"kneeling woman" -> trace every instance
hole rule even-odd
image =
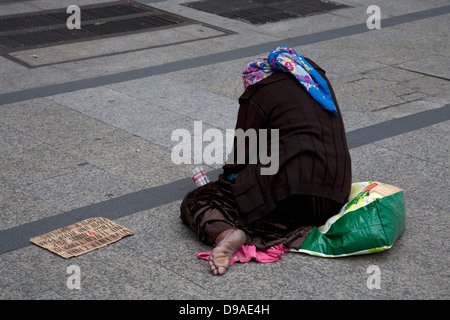
[[[324,224],[329,217],[337,213],[347,201],[351,185],[351,160],[347,145],[343,121],[335,95],[323,69],[312,61],[298,54],[290,47],[278,47],[267,56],[251,62],[243,72],[245,91],[239,99],[240,105],[236,127],[243,130],[254,129],[257,133],[261,129],[278,130],[278,171],[263,175],[261,169],[267,166],[258,161],[250,161],[251,146],[246,145],[244,162],[238,159],[237,140],[218,180],[196,189],[186,195],[181,206],[181,220],[198,234],[200,240],[206,244],[215,246],[210,256],[209,264],[214,274],[222,274],[226,272],[233,254],[244,244],[254,245],[262,251],[280,243],[289,248],[299,249],[313,227]],[[270,149],[270,138],[266,141]]]

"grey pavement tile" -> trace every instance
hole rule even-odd
[[[356,92],[351,95],[344,96],[341,100],[345,101],[349,106],[353,106],[353,110],[357,110],[362,107],[366,111],[375,111],[379,110],[384,109],[391,106],[407,102],[405,100],[386,88],[375,88],[365,91],[360,91]]]
[[[415,131],[404,134],[400,136],[390,138],[374,143],[374,144],[382,147],[427,161],[443,167],[450,168],[450,164],[448,162],[450,159],[450,140],[448,137],[450,133],[450,122],[449,121],[434,125]],[[445,179],[445,175],[441,177]]]
[[[163,265],[170,266],[171,270],[177,273],[188,275],[191,269],[202,265],[196,256],[196,250],[204,251],[208,251],[209,247],[200,243],[190,229],[181,222],[180,215],[180,210],[181,198],[180,201],[176,201],[160,207],[147,210],[118,219],[117,222],[122,225],[127,226],[135,232],[133,239],[129,238],[123,238],[122,243],[143,255],[157,261]],[[169,241],[170,245],[165,241]]]
[[[420,260],[416,262],[417,250],[421,250],[421,245],[427,245],[427,241],[417,244],[417,237],[406,239],[408,234],[415,235],[421,228],[420,223],[409,230],[407,234],[388,252],[367,256],[339,259],[325,259],[294,253],[286,253],[281,260],[275,263],[263,264],[252,262],[245,264],[237,263],[230,267],[229,272],[223,277],[214,277],[210,272],[206,261],[197,259],[195,253],[212,250],[195,238],[193,232],[179,220],[179,201],[164,206],[121,218],[122,224],[131,226],[136,232],[135,236],[123,240],[123,244],[148,257],[158,252],[155,258],[163,265],[169,267],[174,271],[189,278],[193,281],[208,286],[212,292],[223,299],[373,299],[432,299],[445,293],[443,285],[429,276],[442,265],[440,260],[425,265]],[[372,264],[378,264],[382,271],[382,290],[369,290],[366,285],[368,276],[367,269]],[[160,240],[163,235],[172,241],[173,246],[168,246]],[[406,267],[413,262],[416,269],[412,270]],[[237,286],[241,289],[237,292],[233,289]],[[430,237],[429,244],[433,243],[431,235]],[[430,257],[435,255],[427,251]],[[284,285],[289,282],[289,286]]]
[[[350,75],[358,73],[369,70],[378,69],[384,67],[384,65],[376,61],[371,61],[371,59],[361,58],[353,56],[344,55],[342,56],[336,55],[333,57],[325,58],[320,60],[320,65],[326,72],[327,77],[333,79],[340,78],[344,78]],[[314,56],[310,58],[314,61]]]
[[[367,99],[371,99],[373,98],[379,101],[385,100],[391,101],[391,105],[395,105],[421,99],[426,97],[430,94],[435,94],[444,90],[445,86],[442,80],[432,81],[428,84],[428,80],[437,80],[429,77],[421,76],[417,78],[406,82],[402,81],[386,80],[379,78],[374,78],[373,76],[366,73],[359,74],[342,81],[336,81],[335,91],[341,94],[346,94],[350,99],[351,96],[359,94],[366,95]],[[438,84],[433,86],[432,82],[437,82]],[[433,91],[430,91],[431,87],[433,87]]]
[[[249,57],[236,59],[198,67],[194,69],[189,69],[189,72],[184,71],[172,72],[165,74],[164,77],[167,77],[177,82],[182,82],[191,86],[203,89],[234,100],[235,105],[239,97],[244,91],[242,80],[242,72],[249,62],[261,56],[267,55],[270,51],[266,51]],[[323,67],[327,66],[327,75],[330,79],[334,77],[341,79],[341,74],[333,71],[336,67],[331,59],[336,59],[333,54],[324,49],[317,48],[311,45],[293,48],[301,55],[304,55],[310,58]],[[365,67],[378,67],[381,65],[358,59],[361,65],[359,69],[352,66],[351,72],[360,72],[357,70],[367,70]],[[228,40],[232,36],[225,38]]]
[[[387,120],[391,115],[384,112],[384,109],[394,106],[396,110],[398,105],[404,104],[414,100],[419,100],[428,96],[404,85],[404,81],[410,79],[415,79],[422,76],[411,72],[396,68],[390,67],[381,67],[374,69],[364,70],[353,74],[336,76],[331,76],[330,81],[333,86],[337,99],[344,116],[344,121],[350,124],[349,128],[368,126],[378,122]],[[402,116],[405,114],[398,112],[398,116]]]
[[[75,140],[70,142],[54,145],[59,149],[63,150],[74,155],[82,154],[87,161],[96,165],[100,162],[106,162],[110,161],[114,163],[120,161],[121,157],[138,152],[141,148],[150,147],[151,144],[147,141],[137,136],[120,129],[115,128],[110,132],[103,133],[96,136],[80,140]]]
[[[0,274],[0,300],[30,300],[38,299],[42,297],[52,299],[58,299],[60,298],[55,292],[51,291],[47,285],[38,280],[28,277],[28,274],[15,265],[0,257],[0,268],[2,271]]]
[[[189,134],[186,138],[185,134],[181,135],[177,132],[172,131],[171,141],[166,145],[176,157],[183,158],[183,163],[192,164],[202,163],[207,166],[218,168],[222,167],[226,160],[227,155],[231,151],[232,145],[231,138],[232,140],[233,135],[230,131],[226,131],[217,126],[213,126],[198,120],[189,118],[175,123],[171,129],[178,130],[178,129],[185,130]],[[181,141],[185,142],[190,140],[191,151],[188,147],[186,153],[180,151],[177,155],[178,150],[174,147],[179,145]],[[231,127],[231,120],[228,124],[230,125],[230,129],[234,129],[234,125]],[[190,158],[194,160],[185,162],[185,158],[189,159]],[[220,126],[226,126],[225,121]],[[175,159],[176,161],[180,161],[179,159]]]
[[[161,266],[156,262],[134,251],[118,242],[79,256],[68,259],[64,259],[48,251],[33,245],[4,254],[2,258],[15,268],[21,269],[24,274],[23,279],[34,281],[33,290],[49,289],[65,299],[88,300],[106,300],[110,299],[117,300],[130,300],[208,299],[210,295],[204,288],[179,275],[171,270]],[[72,265],[78,266],[80,270],[80,289],[69,289],[66,284],[71,274],[67,272],[67,268]],[[6,297],[9,291],[4,291]]]
[[[336,43],[345,47],[347,42],[352,42],[354,36],[344,38],[311,44],[305,47],[307,53],[309,49],[312,53],[316,52],[319,59],[317,62],[326,72],[327,77],[331,78],[342,77],[345,79],[351,75],[362,72],[366,72],[370,70],[377,69],[385,67],[385,64],[372,59],[368,59],[367,57],[360,57],[350,54],[351,55],[341,54],[346,52],[336,52],[332,44]],[[293,48],[298,52],[303,52],[303,46]],[[315,55],[309,54],[308,57],[315,61]]]
[[[367,78],[373,81],[378,80],[382,80],[387,81],[386,85],[397,84],[404,84],[405,82],[419,78],[421,78],[421,75],[419,75],[415,72],[399,68],[395,66],[387,66],[379,69],[368,70],[361,73],[363,77],[361,78]],[[359,77],[356,74],[355,77]]]
[[[391,150],[387,148],[372,144],[352,149],[350,151],[352,158],[353,181],[378,181],[394,185],[405,190],[405,197],[417,199],[423,203],[431,202],[438,208],[445,210],[449,210],[449,204],[445,201],[437,190],[444,190],[450,171],[448,168],[406,154]]]
[[[23,278],[29,281],[31,280],[40,283],[34,286],[37,290],[50,289],[65,298],[72,291],[67,288],[67,280],[70,275],[67,272],[67,267],[74,264],[72,260],[66,260],[46,250],[31,244],[29,246],[3,254],[1,257],[11,265],[19,269],[24,273]]]
[[[172,299],[205,299],[208,295],[207,291],[200,286],[193,284],[190,280],[183,277],[160,265],[153,260],[134,251],[119,243],[115,246],[110,246],[101,251],[93,252],[91,256],[80,256],[74,263],[79,265],[85,278],[81,282],[82,288],[78,294],[81,299],[103,299],[108,296],[114,299],[135,299],[139,300],[146,299],[163,300]]]
[[[442,265],[448,265],[450,258],[446,253],[449,249],[449,236],[446,230],[450,221],[446,211],[435,206],[433,202],[423,202],[412,197],[406,203],[406,232],[401,243],[403,244],[406,250],[410,253],[412,258],[415,253],[419,255],[420,259],[418,259],[413,263],[417,268],[416,272],[425,275],[434,275],[444,277],[449,275],[449,269],[442,269]],[[442,286],[449,287],[450,283],[443,281]]]
[[[298,35],[314,34],[315,33],[347,26],[355,24],[355,21],[347,18],[348,15],[352,16],[351,12],[355,12],[354,8],[342,8],[342,9],[320,14],[293,19],[286,20],[275,23],[270,23],[257,26],[256,31],[280,38],[289,38],[285,35],[291,35],[293,29],[299,30]]]
[[[56,1],[48,0],[32,0],[31,3],[34,7],[44,10],[51,9],[66,8],[70,5],[74,3],[69,1],[71,0],[63,0],[55,2]],[[77,1],[77,5],[81,6],[82,5],[86,5],[95,3],[110,2],[110,0],[79,0],[81,1]]]
[[[171,132],[180,126],[180,121],[184,123],[185,119],[182,114],[169,110],[163,106],[157,105],[155,103],[129,97],[137,94],[133,92],[122,93],[104,87],[97,91],[92,89],[81,90],[75,93],[69,93],[51,97],[69,107],[77,110],[88,116],[109,124],[110,131],[119,128],[128,132],[164,146],[170,145]],[[78,103],[77,97],[86,97],[83,103]]]
[[[34,6],[33,3],[35,1],[22,1],[18,2],[14,1],[14,2],[7,3],[3,3],[1,4],[2,8],[2,15],[6,15],[22,13],[33,12],[39,10],[39,9]]]
[[[450,88],[450,82],[443,79],[440,79],[428,76],[425,76],[410,80],[402,83],[403,86],[411,89],[417,92],[424,93],[430,95],[434,95],[443,92],[448,92]]]
[[[212,93],[206,90],[202,90],[182,82],[176,81],[160,76],[156,76],[149,79],[152,84],[151,89],[152,94],[143,99],[151,105],[158,105],[165,109],[181,115],[206,122],[207,124],[216,126],[225,129],[229,128],[234,130],[238,106],[237,101]],[[214,77],[216,75],[209,75]]]
[[[379,6],[383,18],[388,17],[395,16],[407,13],[419,11],[427,9],[434,7],[439,7],[445,5],[445,0],[435,0],[429,1],[425,3],[419,0],[413,0],[406,2],[400,1],[378,0],[372,3]],[[362,18],[360,19],[364,22],[369,15],[366,14],[366,10],[369,5],[366,0],[343,0],[342,3],[352,6],[361,6],[361,10],[363,10],[361,13]],[[340,11],[345,12],[345,9]]]
[[[257,58],[257,56],[240,59],[236,59],[229,61],[198,67],[194,69],[190,69],[189,72],[183,71],[167,73],[163,76],[178,82],[182,82],[188,84],[194,88],[199,88],[233,100],[232,104],[237,104],[237,100],[244,91],[241,74],[242,72],[249,62]],[[268,53],[262,53],[263,55]]]
[[[195,57],[195,55],[186,51],[182,50],[181,45],[168,46],[155,48],[148,50],[144,50],[114,55],[83,60],[54,65],[54,68],[63,72],[69,72],[75,76],[84,79],[93,78],[101,76],[141,69],[152,66],[157,66]]]
[[[385,109],[392,106],[408,102],[409,100],[398,95],[389,89],[377,87],[370,89],[365,88],[365,91],[359,90],[355,88],[356,84],[348,88],[337,88],[335,92],[339,105],[342,111],[367,113]],[[425,96],[422,94],[415,98],[419,99]]]
[[[34,195],[30,194],[14,185],[9,183],[0,177],[1,186],[0,191],[0,210],[2,213],[0,216],[0,230],[11,228],[26,223],[61,213],[61,211],[45,202]]]
[[[66,300],[66,299],[54,291],[53,290],[49,290],[45,292],[40,292],[35,295],[36,296],[30,297],[30,301],[31,299],[36,300],[46,300],[44,301],[53,300]]]
[[[362,0],[342,0],[355,7],[322,15],[259,26],[220,17],[179,5],[183,0],[151,2],[156,7],[236,31],[234,35],[161,48],[61,64],[29,70],[2,57],[0,63],[3,79],[0,93],[134,70],[141,79],[133,81],[111,77],[113,84],[7,105],[0,106],[0,204],[2,228],[9,228],[122,195],[185,178],[191,165],[175,165],[170,160],[170,152],[176,141],[170,141],[174,129],[184,128],[193,133],[194,120],[203,120],[203,129],[234,127],[237,109],[237,99],[243,91],[240,75],[246,64],[257,56],[230,60],[198,67],[151,77],[142,77],[141,68],[163,65],[168,72],[171,62],[212,54],[232,50],[365,22],[367,3]],[[447,142],[448,122],[439,124],[352,149],[354,181],[377,180],[404,188],[407,212],[406,231],[390,250],[376,254],[340,259],[324,259],[296,253],[286,253],[281,261],[268,264],[250,263],[233,265],[223,277],[213,277],[206,261],[196,258],[196,252],[209,250],[179,218],[180,200],[120,218],[119,223],[135,231],[135,235],[76,258],[66,260],[32,244],[0,255],[0,298],[5,299],[345,299],[449,299],[448,264],[448,204],[444,195],[449,174]],[[444,27],[448,24],[447,14],[398,25],[351,36],[295,47],[297,51],[314,60],[325,69],[335,88],[348,131],[422,111],[441,107],[449,103],[447,73],[449,41]],[[446,0],[379,1],[383,18],[448,5]],[[46,9],[64,6],[64,2],[36,0],[2,5],[4,9],[20,12],[29,7]],[[81,267],[81,290],[69,290],[65,284],[69,276],[66,270],[71,264]],[[381,289],[369,290],[366,285],[369,265],[378,265],[381,271]],[[213,30],[191,26],[184,29],[183,39],[213,35]],[[70,46],[62,46],[48,54],[48,59],[71,57]],[[86,54],[117,49],[109,46],[95,48],[100,42],[85,43]],[[151,39],[151,34],[136,37],[158,42],[167,34],[160,32],[163,37]],[[83,0],[80,5],[95,0]]]
[[[239,32],[236,34],[231,34],[206,41],[188,42],[180,45],[180,51],[189,53],[187,55],[193,54],[196,56],[201,56],[231,50],[242,47],[246,47],[273,41],[278,41],[279,37],[266,34],[266,33],[246,28],[244,32]]]
[[[129,133],[120,129],[114,131],[106,134],[69,144],[58,145],[57,147],[73,155],[81,157],[87,162],[92,165],[113,174],[117,177],[141,187],[142,188],[148,188],[174,181],[185,177],[193,166],[185,164],[176,164],[171,161],[171,153],[166,149],[160,146],[150,142],[140,137]]]
[[[450,92],[448,91],[443,91],[441,92],[427,97],[425,100],[430,102],[431,103],[437,103],[442,106],[444,105],[448,105],[450,100]]]
[[[24,188],[27,192],[40,199],[44,200],[47,204],[64,211],[68,211],[91,204],[111,199],[121,195],[141,190],[137,186],[101,169],[95,167],[87,163],[78,166],[76,170],[67,174],[57,176],[26,185]]]
[[[356,256],[340,258],[326,258],[314,257],[297,253],[289,253],[288,259],[300,259],[300,268],[311,270],[320,275],[319,279],[313,279],[317,283],[316,287],[324,286],[329,291],[328,296],[325,292],[323,299],[356,299],[360,300],[377,299],[402,299],[402,297],[396,294],[388,295],[386,291],[387,284],[388,282],[385,276],[387,271],[381,266],[381,286],[380,290],[372,289],[367,288],[367,283],[369,276],[367,272],[369,266],[374,265],[379,265],[383,262],[394,265],[395,261],[389,256],[390,252],[382,252],[377,254]],[[317,281],[323,276],[322,282]],[[332,286],[337,283],[336,287]],[[395,247],[393,250],[399,249]],[[308,281],[307,277],[304,281]]]
[[[435,206],[433,202],[410,196],[406,192],[406,229],[403,237],[398,240],[391,249],[380,255],[366,256],[373,261],[368,263],[379,265],[381,271],[385,289],[389,290],[387,297],[391,296],[403,299],[448,299],[449,293],[448,270],[441,267],[449,263],[448,250],[448,234],[445,230],[449,222],[446,211]],[[388,260],[383,257],[387,253]]]
[[[45,144],[41,144],[28,150],[7,155],[2,161],[2,167],[1,176],[7,181],[20,187],[42,180],[48,179],[75,171],[82,160]]]
[[[80,112],[88,114],[98,109],[106,108],[111,105],[118,104],[126,104],[137,100],[132,93],[123,93],[104,87],[97,87],[95,88],[91,88],[50,96],[47,99],[57,103],[71,108]]]
[[[382,117],[387,119],[392,118],[397,118],[406,116],[411,115],[415,113],[436,109],[444,106],[448,104],[448,101],[444,99],[442,100],[433,96],[427,96],[417,100],[409,101],[396,105],[392,105],[388,106],[383,109],[375,110],[371,112],[366,115],[373,116],[375,120],[377,116]]]
[[[5,74],[9,74],[12,76],[17,72],[21,72],[28,69],[26,67],[19,64],[1,55],[0,60],[0,72],[3,76]],[[0,92],[5,92],[10,91],[7,89],[7,85],[6,83],[2,83],[1,90]],[[15,86],[12,85],[8,88],[11,90],[15,90]]]
[[[327,277],[342,284],[348,285],[348,291],[355,291],[360,292],[358,299],[399,300],[424,300],[446,299],[447,293],[447,287],[443,281],[445,279],[445,275],[433,277],[433,273],[427,264],[422,263],[433,256],[423,254],[415,248],[413,250],[409,250],[402,245],[403,239],[399,239],[390,250],[373,254],[333,259],[321,261],[310,259],[310,261],[304,263],[305,267],[311,269],[317,268],[321,272],[325,273]],[[367,283],[370,275],[368,272],[370,266],[377,266],[380,270],[380,289],[372,289],[368,288]]]
[[[349,1],[345,0],[347,1],[342,1],[339,3],[351,6],[347,8],[343,8],[339,10],[332,11],[327,14],[332,15],[337,17],[346,18],[347,21],[351,22],[351,24],[357,24],[362,23],[367,20],[369,16],[366,12],[368,5],[367,3],[358,3],[353,1]]]
[[[383,105],[387,106],[400,104],[424,98],[431,94],[436,94],[446,90],[447,86],[446,81],[418,74],[417,73],[394,67],[382,67],[336,78],[332,80],[333,87],[336,93],[342,101],[357,102],[360,97],[363,104],[364,98],[369,99],[373,99],[379,101],[384,101]]]
[[[414,33],[405,30],[385,28],[387,29],[382,29],[318,43],[313,44],[314,47],[326,49],[338,56],[344,56],[348,59],[353,57],[384,65],[398,64],[403,62],[421,58],[429,55],[429,47],[435,42],[426,35]]]
[[[192,39],[200,39],[212,37],[221,36],[225,34],[224,31],[212,28],[210,26],[198,24],[192,24],[190,25],[173,28],[175,30],[181,33],[189,35],[193,37]]]
[[[417,51],[424,51],[425,53],[421,59],[417,59],[416,63],[410,61],[408,62],[404,62],[404,64],[418,66],[417,70],[410,68],[413,70],[437,76],[445,77],[448,81],[450,79],[449,72],[444,68],[446,70],[440,70],[439,66],[443,66],[443,62],[444,63],[448,62],[449,57],[450,45],[449,37],[438,39],[428,36],[427,38],[415,44],[418,48]]]
[[[42,141],[32,137],[31,136],[13,128],[5,124],[0,121],[0,154],[4,156],[17,152],[21,152],[28,149],[32,148],[37,145],[42,144]]]
[[[420,72],[422,73],[444,78],[450,81],[450,71],[448,71],[448,68],[444,67],[450,63],[450,57],[446,56],[436,55],[427,55],[419,59],[416,59],[399,64],[400,67],[411,70]]]
[[[51,66],[42,68],[30,69],[20,66],[12,69],[10,72],[4,72],[0,73],[0,81],[2,85],[0,87],[0,93],[13,92],[25,89],[57,84],[80,79],[79,77],[70,71],[59,70]]]
[[[448,257],[445,253],[448,249],[448,237],[445,229],[448,224],[448,218],[445,213],[446,211],[434,206],[432,202],[425,202],[420,198],[412,196],[405,187],[406,213],[406,230],[402,238],[398,239],[391,249],[375,254],[333,259],[311,258],[302,260],[304,268],[315,269],[325,274],[330,278],[346,285],[353,290],[362,292],[360,298],[365,299],[427,299],[448,299],[448,272],[441,267],[448,264]],[[372,265],[379,266],[381,273],[381,288],[370,290],[366,285],[369,275],[366,270]]]
[[[196,40],[199,38],[204,38],[223,34],[223,32],[217,31],[206,27],[202,27],[202,33],[190,26],[180,27],[128,35],[110,38],[87,41],[42,48],[38,48],[16,52],[11,55],[27,63],[32,66],[39,66],[47,64],[58,63],[79,59],[83,59],[110,54],[118,54],[129,51],[136,50],[164,45],[168,45],[180,42]]]
[[[152,104],[146,101],[139,100],[133,103],[128,104],[124,106],[120,105],[115,105],[103,110],[101,114],[96,114],[94,117],[115,127],[121,129],[164,147],[170,148],[172,132],[176,129],[182,127],[182,123],[188,121],[183,115],[166,109],[160,106]]]
[[[182,0],[174,0],[170,1],[160,1],[152,3],[150,5],[162,10],[168,11],[182,16],[188,17],[191,19],[223,28],[233,30],[237,30],[241,31],[249,29],[248,24],[240,21],[229,19],[213,14],[208,13],[204,11],[193,9],[186,6],[180,5],[181,4],[187,2]]]
[[[397,118],[414,113],[439,107],[448,103],[447,94],[447,81],[426,76],[402,69],[394,67],[383,67],[353,74],[348,76],[335,78],[331,80],[335,92],[341,109],[344,115],[344,121],[349,124],[348,129],[366,126],[393,118]]]
[[[163,97],[168,99],[172,98],[168,93],[164,94],[157,91],[162,88],[167,90],[171,90],[175,91],[174,88],[166,88],[167,85],[171,85],[174,83],[169,83],[166,81],[163,87],[159,82],[164,80],[164,76],[150,76],[150,77],[112,84],[106,86],[107,90],[113,90],[123,95],[127,95],[135,98],[136,99],[145,100],[151,98],[155,95],[159,95]],[[177,93],[172,93],[173,94],[179,94]]]
[[[350,300],[361,299],[367,299],[363,292],[350,288],[347,284],[336,280],[323,273],[322,269],[315,269],[305,263],[305,259],[310,259],[311,257],[302,256],[292,253],[286,253],[281,261],[263,264],[255,262],[250,262],[242,264],[237,263],[232,265],[224,276],[219,278],[209,274],[198,280],[204,282],[221,294],[221,299],[270,300],[339,300],[346,299]]]
[[[383,300],[416,299],[423,300],[448,299],[448,271],[441,267],[447,265],[450,258],[444,253],[448,251],[448,236],[445,231],[448,220],[444,210],[435,207],[430,203],[423,203],[419,200],[414,198],[406,198],[406,229],[404,235],[396,241],[391,249],[374,254],[332,259],[316,258],[302,259],[304,267],[319,271],[334,280],[347,285],[350,289],[361,292],[360,299],[379,299]],[[379,266],[381,274],[381,289],[368,289],[367,282],[369,277],[368,268],[373,265]]]
[[[419,21],[411,22],[405,24],[401,24],[397,26],[394,26],[394,28],[403,29],[414,32],[428,34],[432,34],[434,38],[445,40],[449,36],[447,31],[450,27],[450,23],[447,15],[443,15],[441,16],[433,17],[433,19],[423,19]],[[444,5],[443,3],[439,5]]]

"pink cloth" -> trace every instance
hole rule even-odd
[[[283,254],[290,250],[282,244],[273,246],[268,249],[263,251],[258,249],[252,245],[246,245],[244,244],[241,248],[237,250],[231,259],[230,264],[231,265],[235,262],[239,261],[244,263],[254,259],[259,262],[264,263],[273,262],[281,260]],[[212,251],[207,252],[203,252],[197,253],[198,258],[208,260],[210,255]]]

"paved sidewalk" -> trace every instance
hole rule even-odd
[[[74,299],[229,300],[378,299],[437,300],[450,298],[449,263],[449,206],[447,185],[450,177],[450,36],[450,7],[447,0],[375,0],[381,11],[381,30],[369,30],[366,25],[368,2],[363,0],[337,0],[348,7],[325,13],[260,25],[230,19],[184,6],[187,0],[141,0],[147,5],[204,23],[126,36],[19,51],[0,59],[0,299]],[[174,164],[171,158],[173,130],[183,128],[194,134],[194,121],[202,121],[202,131],[213,128],[224,131],[234,128],[242,86],[240,76],[245,64],[280,45],[287,45],[315,61],[326,70],[336,92],[344,118],[352,155],[353,181],[377,180],[404,188],[406,203],[406,233],[391,249],[377,254],[336,259],[319,258],[297,253],[287,253],[280,262],[265,264],[253,262],[233,265],[224,276],[216,277],[211,274],[205,261],[197,259],[196,252],[209,251],[179,219],[179,206],[183,195],[194,188],[187,174],[194,164]],[[74,258],[65,259],[29,243],[30,238],[90,217],[106,216],[136,233],[111,245]],[[96,0],[34,0],[30,1],[0,1],[0,14],[4,15],[104,2]],[[81,290],[69,289],[67,267],[77,265],[81,271]],[[368,267],[377,265],[381,272],[381,289],[367,288]],[[220,165],[206,166],[213,180],[220,171]]]

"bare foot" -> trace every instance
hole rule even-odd
[[[242,230],[238,229],[227,229],[221,233],[216,241],[218,242],[216,246],[213,250],[209,258],[209,263],[211,269],[215,275],[221,275],[225,273],[230,263],[232,255],[245,243],[246,239],[246,235]]]

